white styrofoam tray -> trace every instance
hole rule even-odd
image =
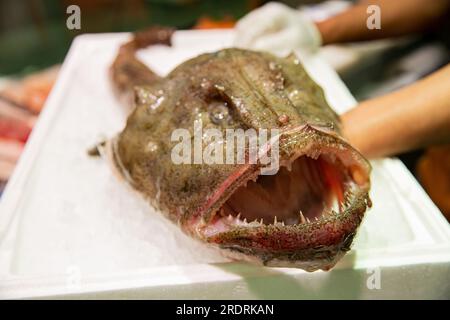
[[[123,127],[125,120],[121,107],[114,97],[108,80],[108,68],[115,56],[118,46],[129,38],[127,34],[82,35],[76,38],[64,63],[57,82],[0,202],[0,298],[44,297],[167,298],[439,298],[450,297],[450,229],[446,221],[405,167],[397,159],[386,159],[372,162],[373,168],[371,195],[374,205],[364,219],[353,248],[332,271],[309,273],[297,269],[265,268],[226,260],[220,254],[189,238],[115,178],[104,160],[88,158],[86,150],[101,139],[116,134]],[[175,34],[173,48],[157,46],[139,51],[139,57],[160,74],[165,74],[178,64],[201,53],[229,46],[233,36],[232,31],[180,31]],[[355,101],[335,72],[317,56],[303,56],[302,60],[311,76],[324,88],[329,102],[339,113],[355,105]],[[366,284],[375,273],[381,281],[379,290]]]

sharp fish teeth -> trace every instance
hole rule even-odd
[[[238,213],[237,218],[238,219],[240,220],[241,213]]]
[[[230,222],[233,218],[233,217],[230,213],[228,216],[228,220],[230,220]]]
[[[274,224],[277,224],[277,216],[275,216],[274,219]]]
[[[306,221],[304,216],[301,210],[300,209],[299,214],[300,222],[303,223],[307,222]]]

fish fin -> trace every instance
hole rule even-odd
[[[136,57],[137,50],[152,45],[161,44],[171,46],[171,37],[174,31],[173,29],[164,27],[152,27],[146,30],[134,33],[132,40],[122,45],[110,69],[112,83],[115,93],[124,104],[128,107],[133,106],[132,101],[134,98],[134,88],[138,86],[150,86],[160,80],[161,78]]]

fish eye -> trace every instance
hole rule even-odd
[[[218,100],[214,100],[210,102],[208,109],[210,119],[214,124],[221,125],[225,125],[230,124],[231,120],[232,122],[232,117],[227,102]]]

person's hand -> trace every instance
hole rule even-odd
[[[239,47],[277,52],[300,49],[313,51],[320,47],[322,41],[320,33],[314,22],[299,11],[282,4],[274,2],[271,2],[251,12],[237,22],[236,29],[236,36],[234,45]]]

